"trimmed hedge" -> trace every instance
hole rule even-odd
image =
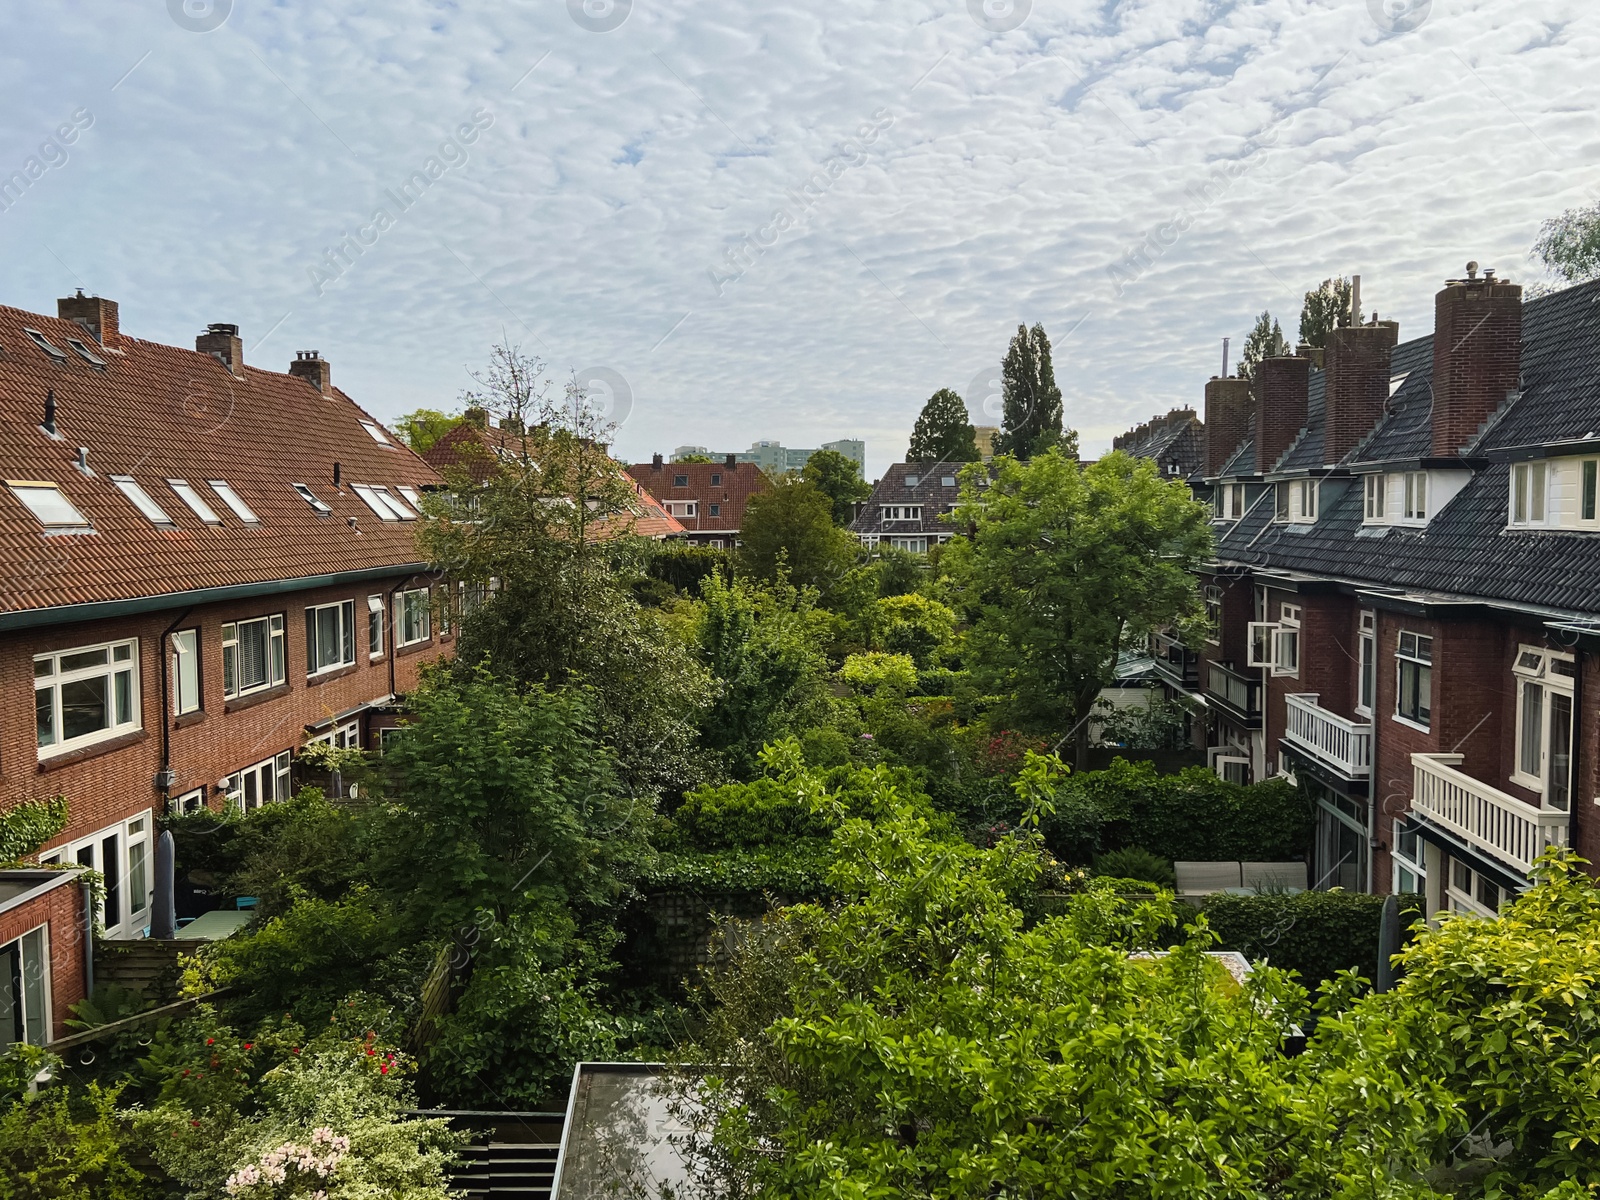
[[[827,893],[826,876],[832,857],[830,840],[800,838],[780,847],[729,850],[712,853],[697,852],[661,853],[639,881],[643,890],[726,894],[773,892],[799,897],[817,897]]]
[[[1265,960],[1269,965],[1298,971],[1303,985],[1313,990],[1342,970],[1354,968],[1370,980],[1377,969],[1379,922],[1385,897],[1340,891],[1307,891],[1298,893],[1243,896],[1220,894],[1209,897],[1202,911],[1211,929],[1221,937],[1220,948],[1240,951],[1253,961]],[[1400,896],[1402,943],[1410,939],[1409,926],[1424,914],[1424,898],[1418,895]]]
[[[1069,862],[1084,863],[1099,853],[1137,846],[1170,861],[1287,861],[1304,859],[1309,851],[1315,822],[1311,800],[1281,778],[1248,785],[1230,784],[1205,767],[1191,767],[1175,774],[1161,774],[1152,763],[1118,759],[1105,770],[1070,775],[1057,794],[1057,813],[1044,824],[1043,831],[1052,851]]]

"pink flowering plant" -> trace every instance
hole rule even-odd
[[[243,1036],[220,1022],[209,1008],[202,1008],[156,1064],[166,1077],[155,1106],[130,1113],[161,1169],[193,1197],[263,1200],[314,1197],[320,1200],[350,1200],[381,1195],[399,1200],[446,1200],[445,1168],[462,1141],[440,1121],[407,1119],[403,1114],[416,1103],[409,1079],[415,1065],[379,1033],[391,1023],[387,1011],[358,997],[341,1004],[325,1028],[312,1035],[288,1018]]]

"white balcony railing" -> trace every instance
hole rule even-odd
[[[1417,754],[1411,756],[1414,769],[1413,809],[1477,847],[1527,872],[1541,852],[1551,845],[1567,845],[1570,813],[1530,805],[1456,769],[1463,756],[1456,754]]]
[[[1292,743],[1351,779],[1367,778],[1371,772],[1372,746],[1372,724],[1356,723],[1320,707],[1317,694],[1291,694],[1286,697],[1287,720],[1286,736]]]

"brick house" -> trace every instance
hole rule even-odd
[[[686,540],[701,546],[730,549],[739,545],[739,535],[746,506],[750,497],[773,486],[757,465],[740,461],[728,454],[721,463],[665,463],[661,454],[655,454],[651,462],[628,466],[628,474],[684,529]]]
[[[1241,779],[1290,774],[1314,796],[1318,818],[1313,880],[1357,891],[1425,891],[1430,908],[1489,914],[1526,880],[1531,863],[1547,845],[1571,845],[1592,861],[1600,854],[1600,549],[1600,402],[1598,282],[1524,302],[1521,289],[1471,265],[1436,294],[1434,335],[1402,343],[1392,320],[1335,330],[1322,353],[1265,360],[1255,382],[1215,378],[1206,385],[1207,476],[1215,494],[1217,549],[1202,578],[1213,633],[1196,652],[1192,679],[1167,685],[1206,705],[1208,748],[1218,771]]]
[[[0,1052],[15,1041],[41,1045],[65,1034],[70,1007],[86,995],[90,969],[90,933],[87,916],[90,898],[76,871],[37,869],[0,869]]]
[[[283,374],[246,365],[236,327],[212,324],[189,351],[122,334],[115,302],[81,295],[60,300],[57,317],[0,307],[0,809],[59,793],[69,801],[70,826],[39,853],[42,863],[82,863],[105,875],[104,930],[109,937],[138,937],[148,925],[155,822],[164,812],[233,805],[248,809],[288,795],[294,756],[310,740],[373,747],[397,720],[396,699],[417,683],[419,664],[446,651],[452,607],[427,573],[414,541],[418,493],[440,477],[338,388],[316,352],[301,352]]]
[[[849,528],[868,548],[886,544],[895,548],[920,553],[948,541],[958,530],[943,518],[959,504],[959,479],[961,471],[970,464],[963,462],[893,463],[877,482]]]

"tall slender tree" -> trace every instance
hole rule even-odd
[[[1031,330],[1020,324],[1002,363],[1003,395],[1003,423],[995,445],[995,452],[1025,460],[1051,446],[1064,444],[1061,394],[1054,378],[1050,344],[1042,324],[1036,323]],[[1073,434],[1070,456],[1076,457],[1076,440]]]
[[[1299,340],[1314,348],[1324,348],[1329,333],[1333,328],[1348,327],[1360,321],[1362,314],[1358,312],[1352,313],[1353,286],[1350,278],[1337,277],[1324,280],[1316,290],[1306,293],[1300,319]]]
[[[1263,311],[1244,343],[1239,364],[1239,376],[1253,380],[1257,364],[1264,359],[1287,355],[1290,350],[1279,323],[1268,311]]]
[[[1600,276],[1600,203],[1591,207],[1565,210],[1560,216],[1546,220],[1542,225],[1540,235],[1533,248],[1535,254],[1547,269],[1569,284],[1581,283]]]
[[[907,458],[908,462],[970,462],[980,460],[975,433],[965,402],[957,392],[942,387],[932,395],[923,407],[912,432]]]

